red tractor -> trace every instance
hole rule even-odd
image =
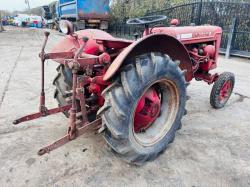
[[[234,88],[235,79],[233,74],[228,72],[220,74],[210,74],[211,69],[216,69],[222,33],[222,28],[215,26],[192,26],[178,27],[178,20],[171,20],[171,27],[149,26],[149,25],[166,19],[166,16],[149,16],[127,20],[129,24],[145,25],[145,30],[142,38],[134,41],[115,38],[101,30],[90,29],[79,31],[74,33],[72,23],[63,20],[60,25],[61,29],[67,36],[55,46],[49,54],[44,51],[49,34],[45,31],[45,40],[40,54],[42,71],[41,72],[42,81],[39,112],[21,118],[14,121],[15,124],[62,112],[69,118],[69,125],[66,135],[53,143],[39,150],[38,154],[42,155],[51,151],[83,134],[87,130],[94,129],[101,133],[112,150],[129,163],[140,164],[154,159],[168,147],[174,140],[176,131],[181,128],[181,119],[186,113],[185,107],[186,101],[186,87],[193,78],[199,81],[203,80],[209,84],[213,84],[210,100],[211,106],[217,109],[225,106]],[[57,108],[47,109],[45,105],[44,80],[44,63],[48,58],[60,64],[57,69],[58,73],[53,83],[56,87],[55,96],[59,104]]]

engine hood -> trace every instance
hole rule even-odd
[[[210,40],[214,40],[214,38],[218,38],[215,36],[219,34],[221,35],[222,34],[222,30],[221,27],[215,26],[205,25],[203,26],[193,26],[175,27],[177,26],[169,27],[161,27],[153,28],[151,32],[154,33],[160,33],[170,35],[176,38],[185,44],[186,43],[190,43],[190,41],[193,41],[203,39]],[[144,35],[146,34],[144,31]]]

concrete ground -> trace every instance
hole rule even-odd
[[[175,141],[164,154],[154,161],[140,167],[128,165],[115,156],[107,147],[101,136],[90,133],[86,134],[64,146],[44,156],[40,157],[36,154],[38,149],[65,134],[67,127],[67,119],[61,114],[25,123],[18,126],[11,125],[14,119],[37,110],[39,100],[40,74],[40,62],[38,56],[43,38],[42,30],[32,29],[20,29],[9,27],[6,32],[0,33],[0,177],[0,186],[250,186],[250,64],[248,60],[234,58],[227,60],[220,56],[218,72],[231,71],[236,74],[236,83],[234,91],[226,107],[220,110],[212,109],[209,103],[210,91],[212,87],[202,82],[193,81],[188,88],[188,94],[192,97],[187,103],[188,115],[183,118],[183,128],[177,133]],[[47,103],[48,107],[55,107],[57,104],[53,97],[54,86],[53,88],[52,81],[56,73],[55,69],[57,65],[50,61],[46,63],[46,81]],[[48,49],[62,37],[58,32],[52,32],[49,41]]]

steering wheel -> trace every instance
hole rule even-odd
[[[134,18],[127,20],[127,24],[130,25],[147,25],[153,23],[159,22],[164,20],[167,19],[167,16],[163,15],[156,15],[152,16],[147,16],[138,18]]]

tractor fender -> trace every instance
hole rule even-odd
[[[134,42],[126,48],[117,56],[108,69],[104,76],[103,81],[107,81],[114,76],[121,66],[126,64],[128,62],[125,60],[142,54],[153,52],[160,52],[169,56],[172,60],[176,60],[180,61],[180,66],[179,64],[180,69],[185,70],[187,71],[185,75],[185,78],[188,82],[192,80],[193,76],[192,67],[192,63],[188,52],[186,48],[180,41],[173,37],[169,35],[165,34],[154,34],[147,36],[140,39]]]

